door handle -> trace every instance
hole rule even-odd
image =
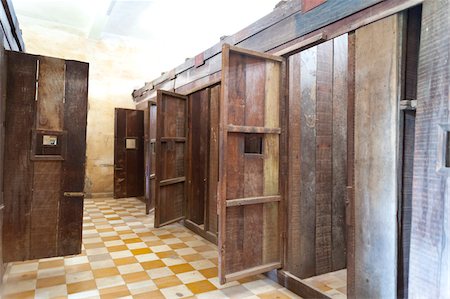
[[[115,170],[123,170],[123,168],[119,167],[115,167]]]
[[[64,192],[64,196],[67,197],[84,197],[84,192]]]

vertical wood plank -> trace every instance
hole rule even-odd
[[[397,214],[397,186],[398,142],[398,103],[400,94],[399,85],[401,36],[399,31],[400,19],[399,15],[395,15],[356,30],[355,103],[355,198],[355,298],[369,297],[386,298],[392,298],[396,296],[397,286]]]
[[[448,0],[441,1],[425,1],[423,5],[419,63],[417,96],[418,104],[416,112],[415,154],[414,161],[412,212],[412,226],[409,275],[409,298],[450,298],[450,253],[449,249],[450,239],[449,215],[450,197],[450,169],[446,168],[443,161],[438,164],[438,157],[444,157],[444,128],[450,128],[450,119],[449,86],[450,70],[448,66],[450,37],[448,33],[450,26],[450,4]]]
[[[316,124],[316,79],[317,57],[317,46],[301,53],[301,75],[300,82],[301,94],[300,109],[301,113],[300,122],[301,126],[300,133],[300,151],[301,155],[300,162],[301,175],[300,192],[301,196],[300,200],[301,210],[301,215],[300,224],[302,233],[300,242],[302,244],[300,261],[300,270],[299,277],[304,278],[315,275],[316,271],[315,259],[316,245],[315,239],[316,225]]]
[[[265,84],[265,100],[264,113],[265,117],[264,124],[265,127],[274,128],[280,127],[280,65],[271,61],[266,61]],[[264,174],[263,195],[277,195],[280,193],[279,186],[279,172],[280,156],[279,135],[273,134],[268,134],[264,136],[263,143],[264,167]],[[278,221],[279,215],[279,203],[268,203],[263,206],[263,231],[262,262],[265,264],[276,262],[280,255],[279,248],[273,245],[280,242],[279,229],[280,229]]]
[[[332,271],[342,269],[346,267],[346,242],[345,219],[345,210],[347,175],[347,105],[348,91],[347,87],[348,47],[348,35],[345,34],[334,39],[333,78],[333,96],[332,109],[333,111],[332,136],[332,204],[331,208],[332,222]]]
[[[218,183],[219,143],[218,139],[219,131],[219,117],[220,113],[219,111],[220,91],[221,85],[216,86],[211,88],[210,95],[210,117],[209,115],[210,123],[209,160],[208,191],[209,197],[208,203],[209,215],[209,231],[217,235],[218,224],[217,221],[217,199]]]
[[[8,145],[5,149],[4,169],[8,169],[9,175],[4,177],[4,234],[3,238],[4,262],[24,260],[28,257],[30,244],[30,221],[33,174],[33,165],[30,160],[31,138],[31,133],[30,129],[34,127],[35,113],[36,71],[37,57],[8,51],[7,56],[8,71],[7,76],[7,95],[8,103],[6,107],[5,140]]]
[[[346,223],[347,240],[346,244],[347,254],[347,297],[352,299],[355,298],[355,213],[354,190],[354,152],[355,148],[354,146],[355,96],[355,33],[351,32],[348,36],[348,86],[347,137],[347,188]]]
[[[6,54],[3,45],[0,45],[0,190],[4,190],[3,186],[4,172],[4,162],[5,128],[5,119],[6,107],[7,69]],[[4,203],[3,192],[0,192],[0,281],[3,281],[4,266],[3,259],[3,219]],[[0,32],[0,40],[3,40],[3,34],[4,33]]]
[[[332,137],[333,130],[332,97],[332,78],[333,74],[332,70],[333,60],[333,41],[328,41],[318,46],[317,51],[317,73],[316,132],[316,191],[315,195],[316,201],[316,229],[315,233],[316,251],[316,273],[321,274],[331,272],[332,260],[331,252],[332,248],[332,234],[331,230],[332,224]]]
[[[64,120],[62,116],[64,112],[65,64],[64,60],[54,58],[39,56],[39,72],[38,85],[39,83],[37,102],[36,129],[45,130],[61,131],[64,125],[63,122]]]
[[[66,158],[62,166],[64,174],[62,184],[62,192],[80,192],[84,191],[85,177],[86,149],[86,133],[88,102],[88,88],[89,64],[75,61],[66,61],[66,77],[64,119],[64,124],[67,129],[67,140],[68,144],[67,149]],[[73,198],[61,197],[60,206],[58,232],[58,255],[66,255],[77,254],[81,252],[82,230],[83,204],[83,198]]]
[[[300,85],[301,71],[301,54],[299,53],[289,57],[288,66],[289,64],[289,103],[288,107],[289,141],[289,147],[288,151],[289,161],[288,165],[289,169],[288,183],[287,212],[287,242],[286,247],[287,253],[285,267],[289,272],[300,278],[301,268],[301,253],[303,250],[301,240],[302,235],[301,226],[302,217],[301,216],[301,161],[301,124],[300,120],[301,116],[301,89]]]

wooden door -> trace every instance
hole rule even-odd
[[[156,161],[155,192],[156,201],[155,204],[155,227],[158,227],[175,222],[184,218],[185,213],[186,191],[186,166],[187,138],[188,134],[187,123],[187,97],[182,95],[170,92],[159,90],[157,96]]]
[[[33,259],[56,256],[76,254],[81,252],[85,167],[87,102],[88,64],[79,62],[13,52],[7,52],[7,95],[5,133],[4,195],[5,211],[3,245],[5,262]]]
[[[155,171],[156,151],[155,147],[156,143],[156,101],[149,101],[148,106],[145,110],[145,116],[144,120],[145,130],[145,158],[145,191],[146,211],[147,215],[154,207],[155,203]]]
[[[138,110],[115,108],[115,132],[114,155],[114,198],[137,197],[144,195],[144,111]]]
[[[219,145],[220,143],[218,204],[219,210],[219,275],[221,284],[248,276],[276,269],[282,266],[282,225],[280,216],[282,212],[282,200],[280,184],[280,137],[281,70],[283,62],[282,58],[224,45],[222,55],[222,93],[220,109],[221,115]]]

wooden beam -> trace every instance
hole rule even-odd
[[[243,133],[254,133],[259,134],[257,133],[264,134],[281,134],[281,129],[279,128],[270,128],[251,126],[244,126],[228,125],[227,128],[228,132]]]
[[[274,202],[278,202],[281,200],[281,196],[262,196],[260,197],[250,197],[246,198],[230,199],[226,201],[226,207],[242,206],[246,205],[257,204]]]
[[[225,275],[226,282],[236,281],[237,280],[250,276],[261,273],[267,272],[271,270],[281,268],[281,263],[277,262],[276,263],[272,263],[255,267],[241,271],[230,274]]]

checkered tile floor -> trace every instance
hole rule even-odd
[[[303,282],[309,285],[314,287],[323,293],[329,296],[334,299],[347,299],[347,270],[343,269],[338,271],[332,272],[317,276],[302,280]]]
[[[117,200],[109,198],[106,199],[86,199],[83,224],[83,246],[81,255],[36,260],[9,264],[4,279],[2,289],[3,298],[191,298],[210,298],[214,299],[227,298],[300,298],[284,288],[261,275],[220,286],[217,276],[217,247],[179,224],[175,224],[159,229],[153,228],[153,215],[144,215],[144,205],[135,198]]]

